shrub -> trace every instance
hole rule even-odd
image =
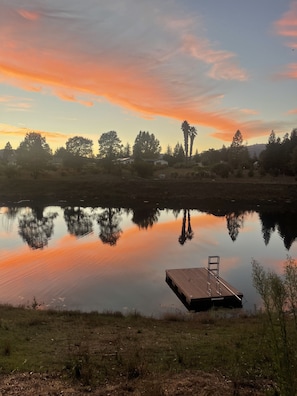
[[[138,176],[144,178],[148,178],[152,176],[154,171],[154,165],[151,164],[143,161],[138,161],[133,164],[133,167],[135,171]]]
[[[228,164],[224,163],[217,163],[219,164],[215,164],[212,168],[212,172],[219,176],[223,178],[228,178],[230,173],[230,166]]]

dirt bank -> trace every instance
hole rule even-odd
[[[218,208],[222,210],[236,208],[234,209],[255,210],[260,207],[291,209],[297,207],[297,185],[294,180],[277,182],[246,179],[233,181],[211,180],[204,181],[192,179],[160,180],[127,179],[108,176],[94,177],[80,176],[75,178],[57,179],[0,180],[0,205],[18,205],[27,200],[47,205],[60,205],[64,203],[68,205],[81,205],[111,207],[135,207],[150,204],[150,205],[175,209],[187,208],[205,210]]]

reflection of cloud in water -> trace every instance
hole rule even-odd
[[[282,241],[278,236],[269,247],[265,246],[261,233],[261,226],[257,215],[247,215],[237,240],[233,242],[228,234],[226,217],[191,211],[191,227],[195,236],[182,246],[177,242],[181,231],[183,211],[176,218],[166,213],[166,222],[161,214],[158,222],[148,229],[140,229],[131,222],[126,222],[126,228],[121,224],[123,231],[115,246],[104,245],[99,238],[97,230],[79,239],[67,233],[66,227],[58,229],[59,220],[55,225],[57,232],[46,249],[33,251],[23,245],[10,251],[3,248],[0,265],[0,302],[20,303],[18,296],[22,296],[24,302],[32,301],[33,295],[39,301],[54,307],[88,310],[123,310],[125,306],[129,310],[135,309],[148,314],[157,313],[166,309],[181,308],[180,302],[165,283],[165,269],[207,266],[207,256],[218,254],[221,258],[220,275],[245,294],[251,303],[254,297],[251,282],[251,262],[252,256],[262,264],[273,269],[282,268],[283,263],[280,258],[283,251]]]

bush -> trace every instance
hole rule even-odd
[[[212,172],[213,172],[217,175],[223,178],[228,178],[231,170],[229,165],[225,163],[217,163],[219,164],[215,164],[212,168]]]
[[[154,171],[154,165],[151,164],[143,161],[138,161],[133,164],[133,167],[135,171],[138,176],[144,178],[148,178],[152,176]]]
[[[296,350],[297,346],[296,342],[297,338],[297,266],[295,261],[288,257],[284,267],[284,273],[282,277],[271,271],[265,271],[261,265],[254,260],[252,261],[253,271],[253,281],[254,285],[262,299],[267,320],[265,334],[269,348],[270,358],[276,373],[276,378],[280,391],[281,395],[289,396],[297,394],[297,359]]]
[[[17,166],[13,165],[7,165],[5,168],[4,172],[7,178],[11,179],[16,177],[18,172]]]

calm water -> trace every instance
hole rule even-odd
[[[110,208],[36,207],[9,208],[1,207],[0,215],[0,302],[5,303],[30,305],[34,298],[45,306],[60,309],[78,309],[84,311],[102,311],[109,310],[127,312],[136,310],[144,314],[157,316],[164,312],[175,310],[187,311],[165,282],[165,269],[207,266],[208,255],[219,255],[221,259],[220,275],[244,294],[244,308],[252,310],[260,301],[252,285],[251,272],[251,262],[253,257],[265,267],[281,273],[283,264],[288,255],[295,259],[297,255],[297,219],[295,214],[244,212],[218,216],[194,210],[182,210],[177,212],[149,208],[139,211]]]

